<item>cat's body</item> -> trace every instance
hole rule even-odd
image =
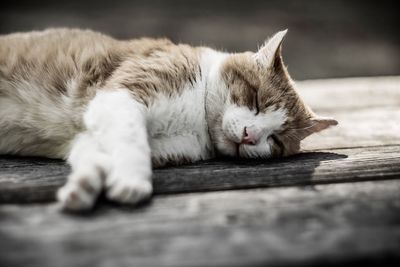
[[[298,152],[300,141],[306,136],[336,123],[334,120],[316,119],[311,111],[300,100],[281,60],[280,45],[285,32],[280,32],[257,53],[227,54],[208,48],[174,44],[165,39],[143,39],[120,41],[89,31],[60,29],[41,32],[11,34],[0,38],[0,154],[11,154],[49,157],[67,159],[73,168],[67,184],[60,190],[58,197],[66,209],[85,209],[91,207],[100,191],[105,187],[109,198],[119,202],[134,203],[148,197],[151,193],[151,160],[154,166],[183,163],[212,158],[217,154],[248,157],[269,157],[275,155],[289,155]]]
[[[139,62],[148,61],[152,57],[151,53],[158,54],[157,65],[146,66],[124,82],[136,83],[135,75],[142,79],[149,75],[168,75],[172,77],[149,78],[150,88],[132,88],[131,93],[137,96],[149,108],[146,117],[151,147],[156,162],[160,161],[165,162],[162,158],[164,154],[162,150],[173,149],[166,153],[172,157],[178,154],[173,151],[174,146],[167,147],[171,137],[187,136],[191,140],[189,148],[198,147],[192,159],[204,159],[210,157],[214,152],[210,143],[205,150],[203,145],[210,142],[205,121],[205,108],[204,103],[205,85],[200,72],[199,50],[207,48],[191,48],[187,46],[176,46],[166,40],[156,40],[146,39],[130,41],[117,41],[103,35],[89,31],[67,30],[50,30],[43,32],[16,34],[0,37],[0,56],[1,60],[0,71],[0,137],[0,153],[61,158],[66,160],[76,135],[85,130],[83,115],[89,102],[99,89],[107,90],[116,89],[114,79],[124,79],[125,70],[123,65],[134,61]],[[183,62],[183,67],[178,66],[174,69],[164,65],[174,61],[162,55],[171,52],[182,53],[180,61],[190,58],[191,62]],[[167,84],[181,79],[179,86],[172,86]],[[185,140],[175,140],[183,145]],[[149,69],[153,69],[154,73],[148,73]],[[194,144],[195,139],[202,144]],[[191,80],[185,80],[189,75]]]

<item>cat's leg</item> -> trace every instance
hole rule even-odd
[[[90,103],[84,118],[87,129],[91,132],[96,140],[110,157],[111,169],[106,178],[106,194],[109,199],[122,203],[136,203],[149,197],[152,192],[151,173],[151,153],[147,135],[146,122],[146,107],[142,104],[133,99],[127,90],[115,90],[111,91],[100,91]]]
[[[97,198],[103,187],[105,178],[110,171],[110,157],[100,149],[99,145],[90,132],[86,130],[86,132],[79,134],[75,139],[68,158],[68,163],[71,165],[72,171],[67,180],[67,183],[57,192],[57,197],[63,209],[72,210],[84,210],[92,208]]]

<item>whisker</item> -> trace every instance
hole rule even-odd
[[[303,128],[287,128],[287,130],[306,130],[313,127],[318,123],[316,122],[311,125]]]

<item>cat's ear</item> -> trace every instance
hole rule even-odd
[[[265,68],[269,68],[274,65],[275,60],[280,60],[281,56],[281,46],[284,38],[287,32],[287,29],[277,33],[267,41],[266,42],[259,50],[255,55],[255,60],[256,58],[257,63]]]
[[[301,139],[303,139],[312,134],[315,133],[319,132],[328,128],[332,126],[334,126],[338,125],[338,121],[332,118],[324,117],[313,117],[308,121],[309,126],[304,128],[300,133]]]
[[[331,126],[335,126],[338,125],[338,121],[332,118],[324,117],[315,117],[311,119],[310,123],[312,132],[319,132],[326,129]]]

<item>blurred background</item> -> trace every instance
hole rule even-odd
[[[205,45],[233,52],[257,49],[267,37],[280,30],[288,28],[289,32],[284,45],[284,59],[294,80],[335,77],[391,75],[400,75],[400,17],[396,2],[387,0],[373,1],[349,0],[304,1],[288,0],[272,1],[250,0],[241,1],[215,0],[174,0],[138,1],[128,0],[50,1],[2,1],[0,12],[0,35],[18,31],[40,30],[50,27],[71,27],[88,28],[106,33],[118,38],[132,38],[144,36],[157,37],[167,37],[176,42],[182,42],[194,45]]]

